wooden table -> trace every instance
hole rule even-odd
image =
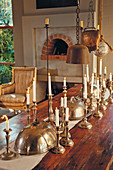
[[[72,129],[70,131],[72,138],[74,142],[74,146],[65,148],[66,150],[64,154],[54,154],[50,152],[48,153],[34,169],[51,169],[49,170],[55,169],[59,170],[63,169],[72,170],[82,170],[80,169],[87,170],[103,170],[108,169],[112,162],[113,148],[113,105],[109,103],[107,110],[103,113],[104,115],[102,119],[99,119],[92,116],[89,117],[88,120],[93,126],[90,130],[86,129],[82,129],[78,128],[78,124]],[[10,126],[12,129],[10,140],[11,141],[15,140],[16,137],[21,129],[26,125],[27,125],[27,121],[26,117],[27,115],[25,112],[21,114],[14,117],[9,120]],[[37,116],[39,120],[42,120],[47,117],[47,113],[48,103],[49,102],[45,101],[37,105]],[[0,124],[0,149],[4,147],[5,145],[5,136],[4,132],[2,132],[5,127],[5,122]],[[77,85],[68,90],[68,98],[69,100],[72,95],[76,96],[79,92],[81,85]],[[63,96],[63,92],[53,98],[53,110],[54,108],[59,106],[60,97]],[[32,115],[32,111],[31,114],[31,118],[33,118]]]

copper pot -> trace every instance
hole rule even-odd
[[[89,51],[89,52],[97,50],[99,45],[100,39],[100,34],[98,30],[95,29],[97,28],[91,27],[87,28],[86,27],[82,33],[81,40],[82,44],[88,47]]]

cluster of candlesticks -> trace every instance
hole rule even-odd
[[[84,121],[80,123],[79,127],[84,128],[90,128],[93,126],[88,122],[87,121],[87,110],[91,111],[95,111],[93,112],[92,112],[95,117],[102,118],[103,114],[102,115],[102,110],[106,110],[108,102],[109,103],[113,103],[112,96],[112,73],[109,74],[109,85],[107,90],[106,84],[107,76],[107,67],[104,68],[104,75],[102,75],[102,59],[100,59],[100,65],[99,74],[97,77],[96,69],[95,69],[93,74],[92,72],[92,76],[90,80],[89,77],[89,68],[87,64],[86,69],[86,73],[84,77],[83,94],[84,103],[85,107]],[[109,96],[106,100],[105,95],[105,94],[107,91],[108,89]]]
[[[59,110],[56,106],[55,113],[55,121],[56,129],[57,139],[56,146],[55,146],[50,150],[54,153],[61,154],[59,153],[64,153],[65,151],[64,145],[65,146],[73,146],[74,143],[73,142],[70,138],[71,137],[69,131],[69,108],[67,106],[67,90],[66,83],[66,79],[64,76],[63,85],[63,89],[64,97],[61,97],[61,104]],[[49,72],[48,77],[48,84],[49,96],[52,96],[51,83],[51,77]],[[50,108],[49,110],[51,110]],[[52,109],[52,106],[51,107]]]

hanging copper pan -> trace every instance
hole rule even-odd
[[[88,47],[89,51],[89,52],[97,50],[99,46],[100,39],[100,35],[99,30],[95,29],[97,28],[91,27],[87,27],[87,29],[86,27],[82,33],[81,40],[81,42],[82,44]]]

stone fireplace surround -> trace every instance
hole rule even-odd
[[[51,15],[47,16],[43,15],[39,16],[23,16],[22,20],[23,30],[23,34],[24,54],[24,65],[32,66],[36,66],[38,70],[38,76],[37,74],[38,80],[37,86],[38,92],[37,90],[38,96],[38,101],[42,100],[45,96],[47,76],[45,75],[47,74],[46,69],[47,68],[46,53],[47,48],[46,43],[46,32],[44,24],[45,18],[48,17],[50,18],[49,35],[49,41],[53,40],[54,39],[59,38],[66,42],[69,46],[76,43],[76,26],[75,28],[76,22],[76,14],[57,14],[55,15]],[[82,65],[71,64],[67,64],[66,61],[66,56],[59,55],[55,56],[56,55],[50,56],[49,57],[49,69],[52,76],[52,81],[55,82],[62,82],[64,76],[67,77],[67,82],[70,83],[81,83],[82,81]],[[82,19],[84,23],[84,27],[86,27],[87,16],[88,14],[86,11],[85,13],[81,13],[80,15],[81,21]],[[90,53],[90,62],[89,66],[92,65],[92,55]],[[95,19],[96,17],[96,11],[95,13]],[[95,24],[96,26],[96,21]]]

